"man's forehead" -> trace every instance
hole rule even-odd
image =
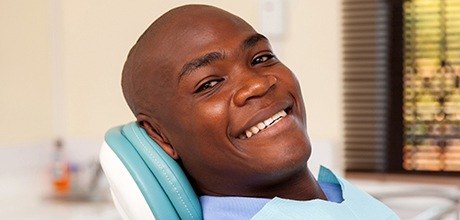
[[[182,13],[178,12],[164,18],[154,32],[150,33],[152,36],[145,39],[149,42],[144,42],[145,47],[143,52],[147,62],[153,62],[155,65],[160,64],[168,66],[172,63],[183,62],[178,66],[173,67],[179,72],[183,64],[197,55],[201,55],[207,53],[206,49],[209,45],[209,41],[214,40],[217,42],[224,42],[230,38],[232,34],[243,32],[251,32],[255,33],[254,29],[240,18],[227,12],[216,8],[208,7],[204,7],[203,13],[199,10],[190,11],[186,11]],[[193,54],[193,52],[202,54]]]

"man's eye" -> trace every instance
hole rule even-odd
[[[251,65],[254,65],[262,63],[268,61],[272,59],[276,59],[276,56],[275,55],[270,53],[271,54],[266,54],[259,56],[256,57],[252,60]]]
[[[199,86],[197,90],[196,89],[195,93],[198,93],[212,88],[220,82],[223,80],[221,79],[217,80],[211,80],[206,82]]]

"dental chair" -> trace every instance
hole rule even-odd
[[[185,174],[177,162],[166,154],[159,145],[155,143],[137,123],[131,121],[131,123],[113,128],[108,131],[105,136],[105,141],[100,151],[100,161],[104,172],[108,180],[113,200],[116,207],[123,219],[140,220],[155,219],[159,220],[182,219],[202,219],[202,215],[201,206],[197,196],[194,191]]]

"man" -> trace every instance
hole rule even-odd
[[[181,164],[200,197],[205,219],[213,217],[243,219],[248,219],[255,215],[274,197],[300,201],[332,200],[338,203],[343,201],[340,183],[319,183],[308,169],[307,162],[311,152],[310,142],[306,130],[306,115],[299,84],[293,73],[276,58],[267,39],[239,17],[214,7],[201,5],[186,5],[172,10],[161,16],[147,29],[130,51],[123,70],[122,85],[125,97],[138,122],[157,143],[173,158]]]

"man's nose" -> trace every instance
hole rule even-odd
[[[236,106],[244,106],[249,99],[260,97],[264,95],[276,84],[278,80],[275,76],[271,75],[264,75],[253,73],[248,77],[244,77],[240,82],[240,85],[234,96],[233,101]]]

